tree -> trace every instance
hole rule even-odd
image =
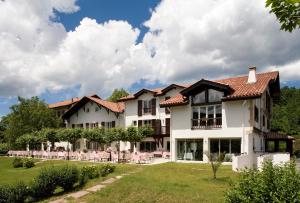
[[[209,162],[211,165],[213,173],[213,178],[216,179],[216,175],[219,168],[222,164],[224,160],[225,156],[225,154],[223,153],[209,153],[207,152],[205,153],[208,158]]]
[[[122,97],[128,96],[129,94],[125,89],[121,88],[122,89],[114,89],[114,90],[112,94],[108,99],[109,101],[114,102],[118,102],[118,100]]]
[[[59,138],[57,134],[57,129],[51,128],[46,128],[42,129],[42,130],[38,132],[39,136],[44,138],[46,140],[50,142],[51,142],[52,149],[53,147],[54,149],[55,142],[59,142]]]
[[[69,153],[70,149],[69,147],[69,143],[71,143],[73,148],[73,151],[75,151],[75,145],[77,140],[81,138],[82,138],[83,132],[83,130],[79,128],[63,128],[65,129],[61,129],[57,130],[57,135],[60,141],[64,141],[68,142],[68,150],[67,148],[68,155],[67,159],[69,160]]]
[[[93,129],[85,129],[83,132],[83,137],[87,139],[87,140],[91,142],[95,142],[99,144],[105,143],[105,129],[103,128],[97,128]]]
[[[16,139],[16,144],[20,146],[22,148],[26,148],[26,145],[30,145],[29,146],[32,150],[37,148],[37,146],[41,144],[41,143],[44,139],[44,137],[39,136],[37,132],[32,132],[34,133],[28,133],[21,136]]]
[[[289,135],[300,135],[300,89],[294,88],[295,87],[288,88],[290,87],[285,87],[281,89],[281,93],[280,100],[275,103],[273,107],[273,116],[271,125],[271,129],[274,131],[278,131]]]
[[[29,99],[21,98],[23,97],[18,97],[18,103],[10,107],[11,113],[7,115],[5,119],[7,123],[7,127],[4,133],[9,143],[14,143],[16,139],[22,135],[30,133],[41,130],[41,129],[49,127],[50,128],[57,128],[62,123],[61,119],[56,116],[54,111],[48,108],[47,104],[43,101],[42,101],[37,97],[33,97]]]
[[[271,11],[270,12],[275,14],[281,25],[281,30],[292,32],[295,28],[300,28],[300,0],[267,0],[266,3],[266,7],[270,7]]]

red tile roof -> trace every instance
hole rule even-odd
[[[54,108],[66,106],[71,105],[78,102],[81,98],[71,98],[73,99],[58,102],[54,103],[48,105],[49,108]]]
[[[227,85],[233,90],[232,94],[228,95],[225,99],[240,99],[250,97],[262,96],[261,95],[267,87],[268,86],[270,81],[275,80],[279,77],[279,72],[277,71],[275,72],[271,72],[256,74],[257,79],[256,83],[252,83],[252,84],[247,83],[248,77],[248,76],[235,77],[231,78],[224,79],[212,81],[214,82],[222,84]],[[161,107],[168,106],[169,106],[185,104],[188,102],[186,97],[181,94],[179,94],[167,100],[160,103]]]
[[[124,102],[119,102],[117,103],[104,100],[92,97],[86,97],[98,104],[114,112],[119,113],[123,112],[125,109],[125,107]]]
[[[133,94],[130,94],[127,96],[120,98],[119,101],[123,101],[136,99],[139,96],[136,96],[137,94],[143,90],[151,92],[155,95],[163,95],[166,89],[170,86],[172,85],[168,85],[167,87],[164,87],[152,89],[144,89],[140,90],[137,92]],[[171,84],[174,85],[186,88],[187,87],[191,85],[189,84]]]

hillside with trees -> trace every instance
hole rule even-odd
[[[273,111],[273,118],[271,126],[273,131],[276,131],[284,133],[290,135],[298,137],[299,136],[300,138],[300,90],[299,88],[289,87],[285,87],[281,89],[281,93],[280,100],[274,104]]]

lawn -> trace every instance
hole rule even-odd
[[[122,164],[118,165],[114,173],[107,175],[109,176],[91,180],[83,187],[86,188],[98,184],[105,179],[121,174],[133,171],[140,171],[126,176],[110,185],[98,192],[86,196],[75,202],[117,202],[128,203],[134,202],[138,203],[143,202],[211,202],[224,202],[224,193],[229,186],[230,182],[236,180],[237,174],[231,171],[231,166],[221,166],[217,174],[217,180],[212,180],[212,173],[210,165],[206,164],[193,164],[171,163],[156,165],[142,165]],[[38,160],[36,166],[30,169],[18,168],[16,169],[12,167],[12,158],[0,157],[0,184],[7,183],[13,183],[22,180],[28,183],[36,176],[41,167],[53,165],[61,165],[69,162],[67,161],[42,161]],[[87,162],[71,162],[69,163],[78,165],[79,167],[92,164]],[[50,199],[53,200],[58,198],[63,194],[59,193]],[[77,191],[83,188],[76,188]]]
[[[59,160],[46,160],[48,161],[35,160],[36,162],[36,166],[32,168],[28,169],[22,168],[13,168],[12,165],[13,158],[4,157],[0,157],[0,184],[4,184],[7,183],[9,184],[14,183],[21,180],[27,183],[29,183],[32,179],[38,175],[39,171],[42,167],[54,165],[55,166],[66,164],[73,164],[79,166],[77,167],[81,167],[85,165],[90,165],[94,164],[94,163],[88,162],[71,161]],[[114,173],[109,175],[108,177],[111,175],[116,175],[133,170],[140,166],[123,164],[124,165],[118,165]],[[100,178],[94,179],[88,182],[88,184],[84,187],[88,187],[99,182],[103,179],[101,176]],[[96,163],[97,164],[102,164],[100,163]]]
[[[124,203],[139,202],[187,202],[224,202],[224,192],[229,187],[229,183],[235,180],[237,174],[231,171],[231,166],[221,166],[217,175],[217,180],[213,180],[210,165],[204,164],[191,164],[167,163],[167,164],[144,166],[140,172],[127,176],[98,192],[84,197],[80,200],[84,202],[120,202]]]

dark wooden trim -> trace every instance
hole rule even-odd
[[[156,98],[152,98],[151,103],[151,111],[152,115],[156,115]]]
[[[142,109],[143,101],[142,100],[138,100],[138,107],[137,112],[138,110],[137,114],[138,112],[138,116],[142,116]]]
[[[230,101],[243,100],[252,99],[259,98],[263,95],[262,94],[258,95],[250,96],[239,97],[229,98],[231,97],[227,98],[226,97],[221,100],[224,101]]]

